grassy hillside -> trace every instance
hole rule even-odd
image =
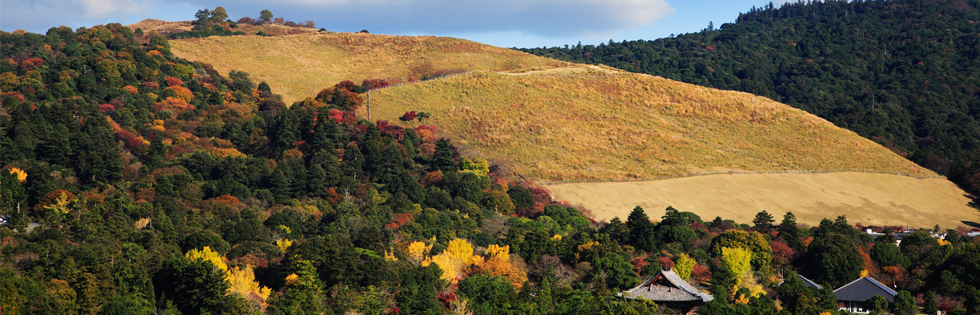
[[[407,81],[411,78],[419,79],[436,73],[457,70],[469,71],[474,70],[502,71],[530,68],[554,68],[568,63],[460,39],[441,37],[417,36],[413,37],[380,35],[357,33],[322,33],[270,37],[248,36],[215,37],[171,41],[172,51],[178,57],[211,64],[223,74],[236,69],[250,73],[254,82],[265,81],[289,103],[314,95],[320,90],[344,80],[351,80],[357,83],[365,79],[390,79],[394,81]]]
[[[852,224],[927,227],[938,225],[948,228],[965,225],[964,221],[980,222],[980,212],[968,206],[969,200],[959,188],[949,181],[935,178],[917,179],[911,177],[882,174],[845,172],[814,174],[762,174],[714,175],[655,181],[633,182],[575,183],[548,186],[553,196],[561,200],[588,208],[598,220],[609,220],[616,216],[625,220],[634,206],[641,206],[649,212],[658,213],[670,205],[682,211],[693,211],[707,221],[715,217],[730,218],[740,223],[750,223],[759,211],[766,210],[778,219],[786,212],[794,212],[799,222],[815,226],[824,218],[845,215]]]
[[[526,73],[522,75],[479,72],[371,92],[372,119],[395,120],[406,111],[423,111],[432,113],[431,123],[444,128],[443,132],[469,151],[510,167],[520,174],[545,181],[623,179],[733,170],[826,170],[857,169],[927,175],[931,172],[904,159],[877,144],[810,114],[774,101],[745,93],[715,90],[646,75],[624,73],[606,74],[592,70],[593,74]]]
[[[649,41],[641,40],[609,44],[528,49],[524,51],[567,61],[600,64],[704,86],[747,92],[768,97],[817,115],[904,154],[911,160],[948,177],[975,195],[980,196],[980,119],[980,42],[980,1],[944,0],[927,1],[896,0],[892,1],[791,1],[778,8],[771,5],[753,9],[739,15],[736,23],[728,23],[696,33]]]
[[[656,193],[649,186],[693,181],[695,185],[677,186],[690,191],[719,191],[732,183],[711,180],[713,175],[667,181],[616,183],[617,205],[580,198],[587,191],[602,191],[595,196],[607,196],[613,192],[591,181],[632,180],[734,170],[762,171],[781,170],[864,170],[922,176],[935,174],[858,135],[811,114],[759,96],[696,86],[647,75],[628,73],[607,67],[566,63],[458,39],[351,34],[320,33],[316,34],[272,37],[241,36],[172,41],[173,53],[184,58],[212,63],[219,71],[246,70],[255,81],[266,81],[292,102],[342,80],[384,78],[405,81],[452,69],[474,72],[371,92],[371,119],[401,123],[397,118],[408,111],[423,111],[433,114],[425,123],[436,125],[468,154],[483,156],[527,178],[551,184],[557,198],[586,206],[603,219],[618,215],[638,204],[648,205],[655,211],[664,202],[713,217],[712,210],[742,220],[736,213],[756,213],[767,195],[786,196],[771,200],[767,210],[799,209],[803,222],[841,214],[857,219],[862,211],[897,209],[879,220],[884,224],[927,223],[916,218],[935,217],[940,224],[975,219],[962,211],[952,211],[949,218],[934,215],[936,207],[923,210],[915,195],[952,196],[943,202],[928,201],[944,209],[965,209],[960,190],[934,183],[950,184],[942,180],[915,180],[905,176],[869,174],[907,184],[870,189],[849,182],[848,173],[781,175],[787,185],[739,186],[759,193],[749,194],[725,208],[706,203],[718,196],[699,196],[690,200],[650,199]],[[825,192],[807,199],[812,191],[791,187],[811,187]],[[867,204],[854,201],[844,196],[873,201]],[[587,182],[558,184],[569,181]]]

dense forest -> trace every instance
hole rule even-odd
[[[672,310],[647,302],[618,298],[613,295],[665,267],[716,296],[699,314],[814,314],[839,312],[831,288],[868,274],[901,291],[893,305],[876,303],[877,310],[905,314],[941,310],[974,315],[980,310],[980,239],[967,236],[965,229],[949,230],[945,240],[934,239],[926,229],[906,236],[899,247],[887,236],[875,240],[840,217],[813,227],[797,224],[791,212],[778,223],[764,210],[750,226],[716,218],[706,221],[691,212],[636,208],[626,219],[595,223],[585,211],[552,202],[548,192],[480,159],[460,155],[449,139],[439,138],[437,127],[423,124],[411,111],[403,117],[413,128],[363,120],[353,112],[361,103],[360,93],[384,81],[341,82],[288,107],[264,83],[254,84],[247,73],[233,71],[225,78],[208,65],[173,58],[167,39],[157,33],[136,34],[119,24],[88,28],[51,28],[46,35],[1,31],[0,196],[0,312],[8,314],[667,314]],[[797,272],[826,285],[824,290],[809,289],[795,276]]]
[[[699,85],[762,95],[812,113],[879,143],[921,165],[946,176],[974,195],[980,194],[980,63],[980,0],[920,0],[848,1],[834,0],[788,3],[777,9],[772,4],[740,14],[735,23],[724,23],[717,29],[711,24],[700,32],[649,41],[642,40],[594,45],[521,49],[526,52],[567,61],[608,65],[629,71],[645,73]]]

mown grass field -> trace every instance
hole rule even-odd
[[[383,119],[395,122],[405,111],[423,111],[433,113],[429,123],[441,127],[444,133],[469,152],[506,166],[520,174],[541,181],[630,179],[729,170],[823,170],[856,169],[906,173],[921,176],[933,173],[906,160],[873,142],[815,116],[765,98],[743,93],[710,89],[651,76],[625,73],[577,75],[534,74],[516,75],[486,72],[468,74],[371,92],[372,119]]]
[[[614,216],[624,220],[636,205],[642,206],[651,218],[660,218],[668,205],[683,211],[693,211],[707,221],[717,216],[750,225],[756,213],[765,210],[774,216],[778,222],[786,212],[793,212],[801,223],[816,225],[824,218],[832,219],[844,214],[851,224],[905,226],[930,228],[937,224],[944,228],[953,228],[966,225],[963,221],[980,222],[980,211],[966,205],[970,201],[959,188],[949,181],[937,178],[917,179],[905,176],[882,174],[845,172],[814,174],[751,174],[702,176],[658,181],[561,184],[547,186],[555,197],[590,209],[597,220],[611,220]]]
[[[363,79],[390,79],[394,81],[405,81],[413,77],[417,79],[433,71],[458,69],[466,71],[476,70],[505,71],[522,69],[537,70],[568,66],[567,63],[461,39],[426,36],[397,36],[356,33],[320,33],[268,37],[246,36],[215,37],[171,41],[172,51],[178,57],[208,63],[225,75],[232,70],[246,71],[256,83],[264,81],[277,93],[282,95],[287,104],[313,96],[322,89],[344,80],[350,80],[360,84]]]

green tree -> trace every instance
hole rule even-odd
[[[825,236],[815,238],[810,245],[805,261],[807,262],[806,269],[810,274],[814,275],[814,280],[833,284],[836,286],[842,285],[859,277],[862,266],[862,257],[849,238],[840,234],[832,233]]]
[[[889,304],[886,298],[880,295],[876,295],[869,299],[866,303],[866,309],[872,314],[882,314],[889,308]]]
[[[778,238],[782,238],[793,250],[798,252],[804,250],[806,247],[800,239],[800,231],[797,224],[795,215],[791,212],[787,212],[784,216],[778,228]]]
[[[528,189],[522,186],[516,185],[510,187],[507,192],[513,202],[516,209],[528,209],[534,207],[535,203],[533,197]]]
[[[213,23],[219,23],[227,19],[228,15],[223,7],[219,6],[212,11],[211,12],[210,21]]]
[[[656,227],[645,213],[643,208],[639,206],[636,206],[629,215],[627,219],[626,225],[629,230],[629,244],[633,246],[637,249],[649,252],[653,252],[655,249],[654,239],[653,239]]]
[[[931,291],[925,293],[923,297],[924,301],[924,306],[923,304],[922,312],[926,314],[935,314],[938,310],[938,301],[936,300],[935,293]]]
[[[508,194],[501,189],[493,189],[490,191],[485,193],[482,199],[482,204],[485,208],[507,215],[513,214],[515,210],[514,204]]]
[[[765,234],[769,233],[772,229],[772,224],[775,222],[771,214],[764,210],[757,214],[753,221],[755,230],[761,233]]]
[[[283,289],[283,293],[270,301],[267,311],[268,314],[321,314],[325,312],[326,308],[321,283],[317,276],[317,270],[310,261],[304,260],[295,261],[293,268],[296,271],[286,276],[286,284]]]
[[[110,315],[127,315],[131,314],[136,315],[152,315],[156,314],[156,311],[152,304],[141,293],[131,293],[127,294],[120,294],[107,301],[101,310],[101,314]]]
[[[267,10],[262,10],[260,13],[260,17],[262,20],[267,22],[273,19],[274,16],[273,15],[271,11]]]
[[[196,23],[200,25],[204,25],[209,20],[212,15],[212,14],[209,9],[202,9],[197,11],[195,15]]]
[[[894,244],[890,237],[880,236],[871,249],[869,254],[870,258],[876,262],[880,267],[891,266],[895,266],[908,267],[909,263],[908,259],[902,253],[898,246]]]
[[[792,271],[790,271],[785,274],[784,281],[777,289],[779,299],[785,310],[789,311],[793,314],[814,314],[818,313],[816,303],[816,292],[811,288],[803,283],[803,280],[799,278],[798,274]]]
[[[229,286],[224,277],[224,273],[209,261],[201,260],[195,261],[182,257],[173,257],[165,261],[162,268],[153,278],[153,286],[159,299],[164,299],[171,302],[184,314],[196,314],[205,312],[216,313],[222,312],[225,301],[225,294]]]
[[[902,290],[898,292],[898,295],[894,298],[894,302],[892,305],[892,310],[893,314],[898,315],[913,315],[918,313],[918,308],[915,303],[915,299],[913,297],[910,292]]]

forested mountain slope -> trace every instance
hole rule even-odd
[[[699,85],[762,95],[807,111],[891,148],[920,164],[947,176],[976,194],[980,184],[980,112],[980,33],[980,0],[895,1],[815,1],[807,3],[788,3],[777,9],[771,6],[740,14],[736,23],[728,23],[696,33],[648,41],[643,40],[582,46],[522,49],[528,53],[569,61],[607,65],[631,71],[647,73]]]

